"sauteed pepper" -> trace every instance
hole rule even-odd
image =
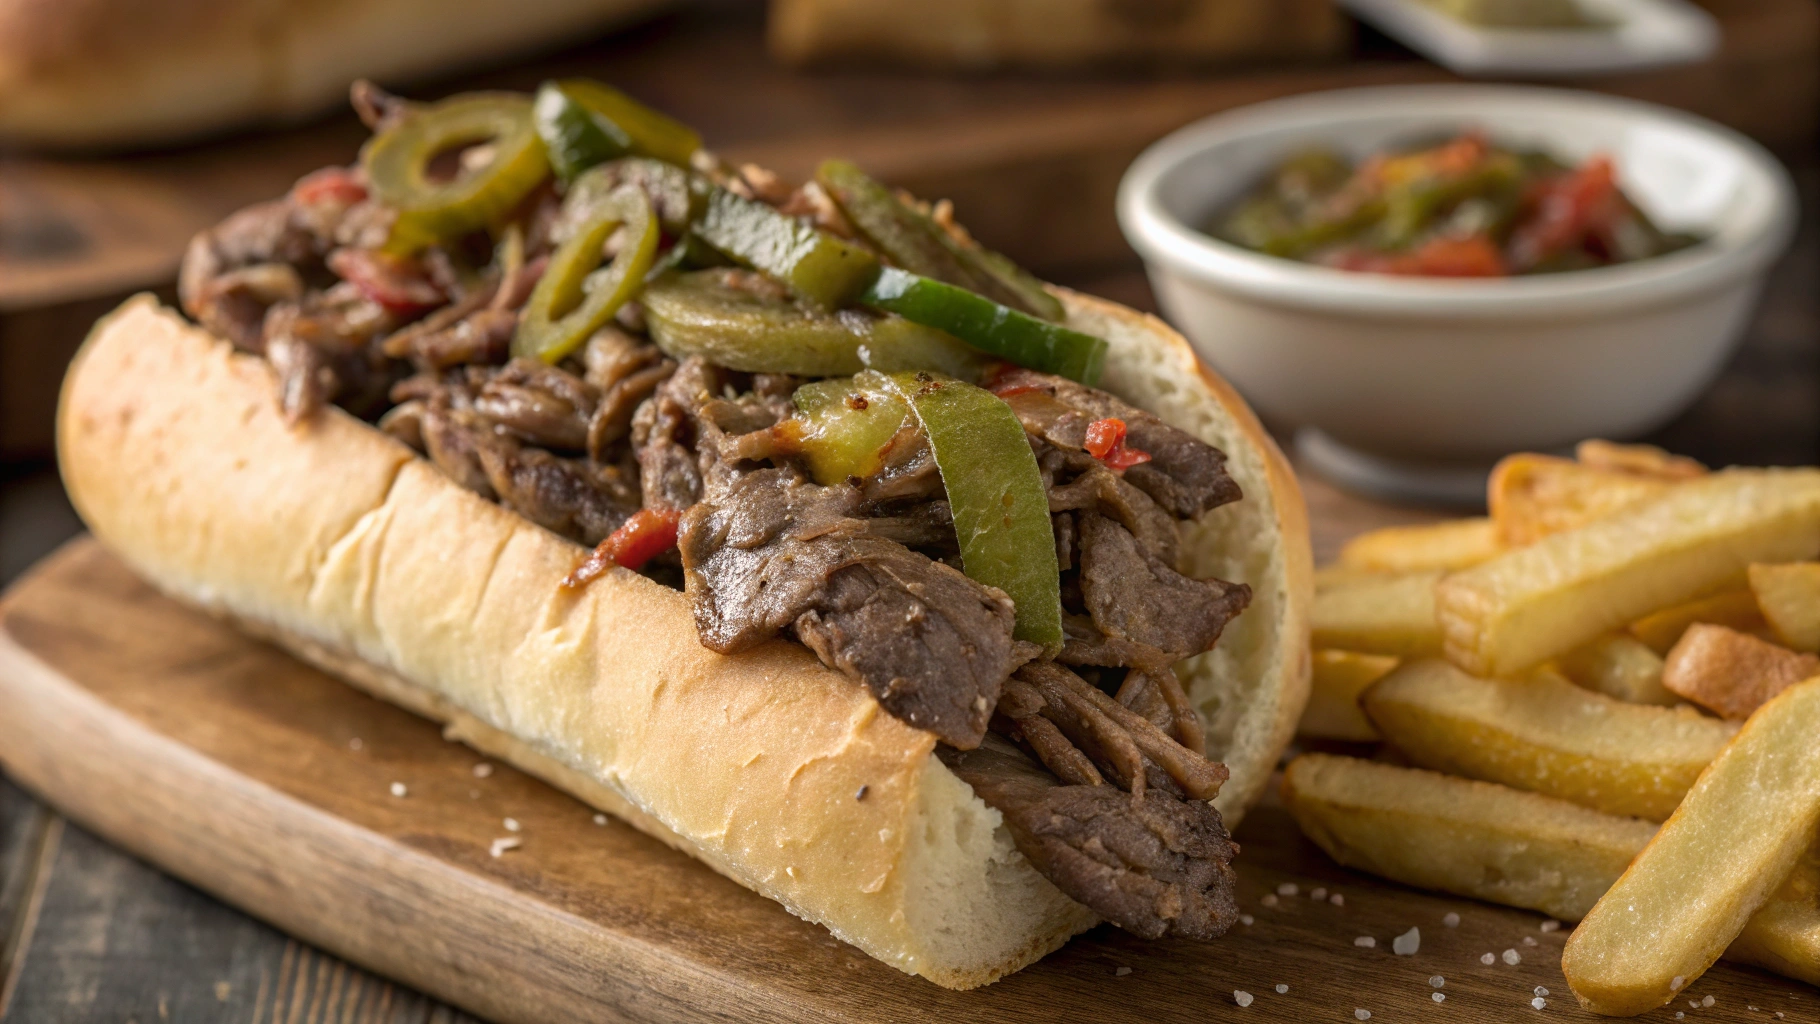
[[[595,212],[554,254],[525,305],[510,346],[514,357],[536,357],[552,365],[579,347],[643,286],[645,275],[653,262],[660,231],[646,194],[635,186],[623,186],[601,201]],[[610,265],[602,269],[603,247],[616,231],[622,232],[622,245]]]
[[[977,376],[986,358],[945,333],[898,317],[856,310],[826,311],[794,302],[778,283],[749,271],[723,268],[668,275],[649,283],[643,295],[647,325],[654,341],[673,357],[700,355],[717,364],[741,371],[787,373],[808,376],[845,376],[866,368],[888,370],[933,369],[961,376]]]
[[[852,304],[879,270],[878,260],[872,253],[785,214],[765,204],[717,187],[709,197],[704,211],[694,228],[696,235],[735,260],[781,280],[803,298],[829,310]]]
[[[1043,646],[1051,657],[1060,651],[1063,640],[1058,565],[1046,491],[1025,431],[1008,404],[982,388],[936,374],[905,372],[884,377],[915,411],[930,444],[949,499],[966,575],[1009,594],[1016,606],[1015,637]]]
[[[362,159],[375,196],[396,212],[386,249],[396,255],[407,255],[427,246],[489,225],[516,206],[549,172],[545,148],[533,127],[531,103],[522,95],[472,92],[405,114],[398,122],[374,138],[363,151]],[[431,178],[432,161],[465,146],[488,156],[478,167],[458,169],[447,181]]]
[[[877,373],[860,373],[853,377],[817,381],[798,387],[792,398],[799,415],[786,423],[794,435],[793,439],[816,482],[829,486],[855,477],[863,479],[879,473],[892,445],[902,438],[907,428],[918,429],[907,403],[894,386]]]
[[[865,304],[944,331],[988,353],[1026,367],[1065,376],[1091,386],[1098,380],[1108,348],[1103,340],[1023,314],[961,288],[895,268],[884,268],[860,298]]]
[[[551,166],[565,182],[573,179],[582,172],[605,161],[635,153],[685,167],[700,146],[700,136],[685,125],[647,107],[611,87],[587,79],[573,79],[543,84],[535,99],[535,125],[548,150]]]

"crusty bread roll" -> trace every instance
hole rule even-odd
[[[934,738],[884,713],[866,689],[823,667],[806,647],[780,640],[732,657],[702,647],[684,596],[633,572],[614,569],[577,594],[557,587],[584,550],[461,488],[402,444],[333,408],[292,431],[281,418],[270,368],[140,295],[100,322],[73,363],[63,390],[58,443],[66,488],[93,532],[152,582],[177,598],[233,619],[372,693],[451,724],[453,734],[625,819],[896,967],[953,989],[984,985],[1037,959],[1096,921],[1028,865],[993,811],[933,756]],[[1255,597],[1214,651],[1183,666],[1182,678],[1208,720],[1209,752],[1233,772],[1217,804],[1232,824],[1259,794],[1306,701],[1311,560],[1302,497],[1280,453],[1228,386],[1200,368],[1184,341],[1158,321],[1097,300],[1062,292],[1073,326],[1104,336],[1113,348],[1103,385],[1224,449],[1246,498],[1211,512],[1187,537],[1192,571],[1250,583]]]
[[[579,38],[667,5],[668,0],[349,0],[0,0],[0,145],[57,148],[93,148],[165,143],[247,123],[296,120],[345,101],[348,82],[365,76],[385,84],[400,82]]]

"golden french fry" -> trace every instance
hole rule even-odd
[[[1538,911],[1566,921],[1580,920],[1616,881],[1657,830],[1654,825],[1503,786],[1352,758],[1308,753],[1287,767],[1282,788],[1283,801],[1306,835],[1340,864],[1406,884]],[[1755,965],[1810,984],[1820,984],[1820,857],[1811,847],[1776,896],[1753,916],[1723,958]]]
[[[1488,483],[1488,505],[1500,542],[1507,547],[1521,547],[1556,533],[1580,527],[1665,492],[1672,486],[1669,481],[1628,472],[1585,465],[1570,460],[1538,454],[1522,453],[1506,457],[1494,467]]]
[[[1629,634],[1616,632],[1606,634],[1558,658],[1555,663],[1558,670],[1576,685],[1626,702],[1671,707],[1681,700],[1662,685],[1663,660],[1657,653]]]
[[[1285,771],[1281,797],[1305,834],[1340,864],[1408,884],[1535,910],[1566,920],[1576,920],[1586,913],[1655,832],[1654,824],[1608,815],[1567,802],[1490,783],[1337,756],[1307,753],[1293,761]]]
[[[1628,631],[1656,653],[1665,655],[1672,649],[1689,627],[1697,623],[1704,623],[1727,626],[1743,632],[1767,631],[1768,625],[1760,610],[1754,593],[1748,589],[1739,589],[1671,606],[1652,613],[1631,624]]]
[[[1820,673],[1820,656],[1798,653],[1726,627],[1701,623],[1690,627],[1666,658],[1662,682],[1666,689],[1725,718],[1744,719],[1786,688]]]
[[[1820,734],[1820,677],[1789,688],[1757,712],[1701,776],[1680,807],[1575,930],[1563,953],[1562,970],[1583,1007],[1606,1015],[1633,1015],[1661,1005],[1705,972],[1787,880],[1820,826],[1820,757],[1814,756],[1814,737]]]
[[[1341,550],[1338,561],[1341,565],[1382,572],[1405,573],[1432,570],[1456,570],[1483,562],[1502,551],[1494,525],[1489,518],[1468,518],[1423,525],[1390,527],[1368,532],[1353,538]]]
[[[1779,638],[1788,646],[1799,651],[1820,652],[1820,562],[1799,562],[1784,564],[1754,564],[1749,567],[1748,578],[1762,613]]]
[[[1404,665],[1368,689],[1359,700],[1368,717],[1381,734],[1419,766],[1544,794],[1608,813],[1660,821],[1669,816],[1705,766],[1725,745],[1737,727],[1694,711],[1628,703],[1577,687],[1547,669],[1521,680],[1478,680],[1441,660],[1430,659]]]
[[[1435,587],[1436,611],[1449,660],[1480,676],[1513,676],[1664,606],[1722,591],[1743,581],[1749,563],[1799,560],[1820,554],[1820,470],[1810,469],[1727,470],[1675,485],[1656,499],[1447,576]]]
[[[1335,563],[1316,568],[1314,575],[1316,593],[1369,580],[1380,580],[1387,575],[1383,572]]]
[[[1363,690],[1395,668],[1399,660],[1394,657],[1339,650],[1315,650],[1312,655],[1313,670],[1310,696],[1297,730],[1298,735],[1324,739],[1360,742],[1377,741],[1379,735],[1358,705],[1358,696]]]
[[[1705,475],[1708,471],[1704,465],[1690,458],[1673,455],[1658,447],[1640,444],[1620,444],[1604,440],[1590,439],[1577,444],[1575,454],[1576,460],[1583,465],[1669,480],[1682,480]]]
[[[1442,575],[1439,571],[1395,575],[1377,574],[1334,583],[1316,593],[1311,614],[1312,645],[1318,649],[1337,649],[1402,657],[1430,656],[1440,653],[1442,638],[1436,619],[1434,601],[1435,585]]]

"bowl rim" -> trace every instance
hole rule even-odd
[[[1247,105],[1190,123],[1149,146],[1126,171],[1117,190],[1117,215],[1126,239],[1146,261],[1206,285],[1278,305],[1326,312],[1421,318],[1544,317],[1617,312],[1706,294],[1763,271],[1792,241],[1797,213],[1796,189],[1788,172],[1767,149],[1739,132],[1696,115],[1650,103],[1581,90],[1546,87],[1439,83],[1326,90]],[[1714,239],[1682,251],[1614,267],[1494,280],[1401,277],[1328,268],[1254,252],[1205,234],[1174,217],[1157,195],[1161,184],[1178,166],[1211,150],[1290,124],[1314,128],[1378,114],[1404,105],[1437,106],[1447,107],[1521,103],[1544,113],[1550,109],[1594,107],[1697,133],[1768,182],[1771,194],[1757,221],[1743,237]],[[1499,116],[1496,110],[1475,115],[1495,133]]]

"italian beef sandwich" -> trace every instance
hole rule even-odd
[[[101,320],[67,374],[58,426],[62,474],[78,511],[103,542],[168,595],[217,615],[644,830],[893,966],[954,989],[980,986],[1021,968],[1103,919],[1144,938],[1216,938],[1236,919],[1230,829],[1259,794],[1306,701],[1310,553],[1302,498],[1281,455],[1237,396],[1158,320],[1041,282],[973,241],[950,215],[831,160],[802,185],[720,161],[687,128],[599,83],[569,80],[527,96],[492,92],[417,104],[357,84],[353,101],[375,132],[355,164],[306,175],[284,198],[241,211],[194,240],[181,271],[182,315],[142,295]]]

